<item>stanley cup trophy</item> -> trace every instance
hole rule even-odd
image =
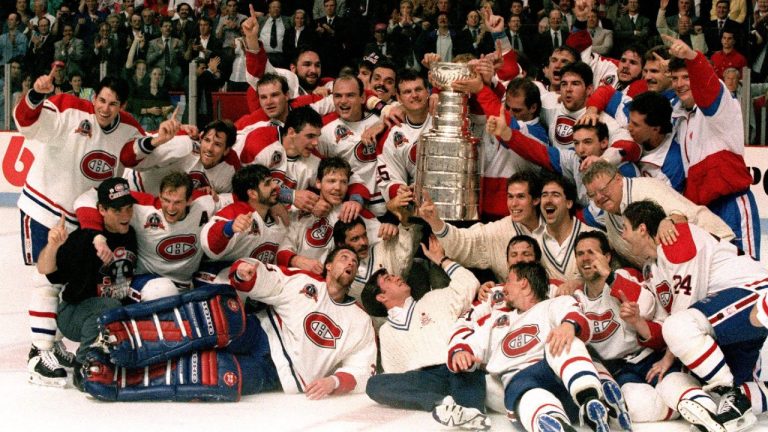
[[[424,196],[428,195],[434,203],[437,213],[444,221],[478,221],[480,216],[481,157],[477,138],[471,136],[469,120],[468,97],[466,93],[453,91],[451,85],[454,81],[470,77],[472,72],[466,63],[436,62],[431,69],[432,81],[442,88],[436,114],[433,119],[431,130],[421,136],[417,151],[415,185],[414,189],[416,205],[421,205]]]

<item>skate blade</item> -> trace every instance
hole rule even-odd
[[[757,421],[756,415],[750,411],[740,418],[727,422],[723,425],[727,432],[736,432],[747,429],[754,425]]]
[[[684,419],[693,425],[699,425],[704,427],[710,432],[728,432],[725,427],[712,418],[712,414],[701,405],[691,400],[684,400],[679,402],[678,407],[677,407],[680,414]]]
[[[61,388],[65,388],[67,384],[67,377],[57,378],[47,378],[34,375],[28,375],[28,382],[31,384],[47,387]]]

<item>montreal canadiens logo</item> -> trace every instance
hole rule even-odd
[[[81,161],[80,168],[83,175],[87,178],[94,181],[103,181],[112,177],[116,166],[117,166],[117,158],[110,154],[100,150],[96,150],[86,154]]]
[[[310,246],[319,248],[327,245],[331,238],[333,233],[333,228],[328,222],[327,218],[319,218],[306,232],[306,241]]]
[[[558,143],[565,145],[570,145],[573,140],[573,126],[575,125],[575,121],[573,118],[565,116],[559,116],[556,121],[555,126],[555,138]]]
[[[524,355],[531,350],[541,342],[538,336],[539,330],[538,325],[526,325],[507,334],[502,341],[502,351],[505,356],[512,358]]]
[[[336,144],[337,143],[338,143],[343,139],[348,136],[352,136],[353,134],[346,126],[342,125],[338,125],[335,129],[334,134]]]
[[[276,260],[276,254],[278,247],[278,243],[263,243],[251,252],[250,257],[254,258],[258,260],[263,263],[275,264]]]
[[[186,259],[196,254],[198,250],[196,243],[197,243],[195,235],[180,235],[167,238],[161,241],[156,248],[156,253],[167,261],[178,261]]]
[[[230,311],[234,312],[238,312],[241,310],[240,305],[240,303],[235,299],[228,299],[226,304]]]
[[[223,376],[223,380],[225,384],[229,387],[233,387],[238,383],[238,379],[236,374],[230,371],[227,371]]]
[[[671,312],[672,296],[672,292],[670,287],[668,283],[665,281],[655,286],[655,289],[657,296],[661,304],[667,312]]]
[[[374,143],[369,144],[361,142],[358,142],[355,147],[354,152],[356,159],[362,162],[371,162],[376,161],[376,147]]]
[[[324,314],[319,312],[314,312],[307,315],[303,323],[305,333],[310,340],[319,347],[332,349],[336,349],[336,342],[342,335],[343,331],[331,318]]]
[[[188,172],[193,184],[193,189],[195,189],[212,186],[205,173],[198,171],[193,171]]]
[[[591,312],[587,312],[586,315],[592,324],[593,335],[591,341],[594,342],[601,342],[607,340],[618,330],[619,326],[618,322],[614,319],[614,315],[613,311],[609,310],[601,314]]]

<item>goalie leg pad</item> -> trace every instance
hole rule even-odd
[[[92,349],[86,356],[87,360],[83,367],[84,371],[83,389],[98,399],[106,401],[143,401],[147,400],[186,401],[205,401],[234,402],[240,399],[242,387],[242,370],[239,362],[235,355],[221,350],[210,350],[192,353],[170,360],[140,368],[125,368],[114,366],[106,355]]]
[[[209,285],[189,292],[144,303],[135,304],[109,311],[103,314],[98,321],[102,336],[101,340],[116,365],[126,367],[142,367],[171,359],[192,351],[226,347],[232,339],[242,335],[246,329],[244,308],[234,289],[227,285]]]

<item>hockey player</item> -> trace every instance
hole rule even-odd
[[[429,248],[423,247],[424,254],[434,263],[441,266],[450,276],[451,281],[448,287],[431,291],[418,300],[413,300],[411,287],[399,276],[388,273],[386,269],[377,270],[367,282],[362,295],[363,304],[368,312],[375,316],[387,316],[387,320],[379,330],[383,373],[370,378],[366,390],[369,397],[379,403],[396,407],[432,411],[442,404],[453,403],[452,394],[462,411],[453,418],[453,425],[476,430],[484,430],[490,428],[490,419],[484,414],[485,386],[484,372],[478,370],[467,374],[452,374],[443,362],[448,340],[456,320],[470,305],[480,283],[471,273],[446,256],[437,239],[432,236],[429,241]],[[424,215],[436,210],[431,200],[425,200],[420,209],[420,214]],[[453,391],[458,388],[466,388],[466,391]]]
[[[719,425],[727,430],[746,427],[756,422],[750,400],[736,387],[752,379],[752,374],[767,332],[749,325],[749,315],[759,296],[759,290],[767,288],[768,272],[761,264],[740,253],[732,244],[714,237],[704,230],[690,223],[675,224],[678,236],[673,244],[662,245],[656,238],[661,222],[667,217],[662,207],[650,200],[631,203],[623,212],[624,238],[630,245],[633,252],[647,263],[644,272],[648,286],[655,292],[658,303],[670,314],[664,322],[661,331],[651,331],[651,338],[663,338],[669,349],[689,370],[705,382],[705,388],[721,395],[718,409],[714,412],[692,400],[685,406],[680,406],[680,412],[689,422],[704,426],[709,430],[716,430],[711,425]]]
[[[159,183],[169,172],[178,171],[187,173],[192,177],[194,189],[209,188],[215,194],[231,192],[231,178],[241,167],[236,153],[232,151],[236,136],[236,130],[230,121],[215,120],[206,125],[201,132],[199,138],[181,135],[176,137],[147,157],[140,167],[135,168],[128,177],[133,190],[156,195],[160,193]]]
[[[78,229],[68,235],[63,214],[60,223],[48,231],[48,242],[38,257],[38,270],[50,283],[63,285],[62,301],[58,309],[57,323],[65,337],[81,343],[76,356],[77,362],[85,362],[85,354],[98,335],[96,320],[105,310],[121,306],[124,299],[129,295],[131,278],[134,274],[137,258],[137,244],[135,231],[129,224],[132,215],[134,202],[127,181],[121,178],[114,178],[103,181],[98,188],[98,210],[104,218],[104,231]],[[99,244],[108,246],[114,252],[109,256],[98,255],[97,248]],[[48,378],[48,383],[62,387],[66,386],[66,375],[54,379]]]
[[[291,204],[302,211],[311,212],[319,199],[318,195],[308,189],[313,186],[321,159],[314,152],[318,145],[322,122],[321,116],[310,107],[300,107],[291,111],[286,118],[286,125],[282,128],[267,126],[255,129],[248,133],[240,159],[244,165],[259,164],[270,169],[273,177],[280,183],[280,203]]]
[[[493,312],[480,320],[476,330],[460,338],[454,338],[448,352],[448,368],[456,374],[474,370],[483,363],[487,372],[500,377],[505,386],[505,405],[510,419],[517,418],[526,431],[572,430],[569,423],[580,418],[594,430],[608,431],[608,410],[603,402],[600,381],[584,344],[591,336],[590,324],[573,299],[565,296],[546,300],[548,288],[546,270],[538,263],[519,263],[511,266],[504,290],[507,308]],[[447,404],[436,408],[434,416],[441,423],[450,425],[459,410]]]
[[[703,54],[693,50],[684,41],[664,36],[670,44],[669,51],[674,58],[669,65],[672,81],[678,100],[673,106],[673,120],[675,137],[682,147],[683,161],[687,179],[684,195],[696,204],[705,205],[725,221],[735,234],[735,244],[742,250],[758,260],[760,252],[759,217],[755,200],[750,188],[752,178],[744,162],[744,148],[742,115],[739,101],[731,96],[723,82],[719,81],[711,65]]]
[[[368,379],[375,369],[376,347],[370,319],[347,293],[357,266],[355,253],[347,248],[339,248],[330,253],[324,267],[325,277],[262,263],[252,258],[239,259],[231,268],[230,283],[246,298],[268,304],[268,308],[246,318],[242,305],[227,286],[211,285],[171,298],[116,310],[102,317],[103,339],[107,341],[111,360],[96,357],[86,366],[85,390],[102,400],[212,400],[235,401],[244,395],[281,389],[288,394],[304,393],[308,399],[316,400],[352,392],[362,392]],[[132,325],[127,316],[132,317],[138,330],[135,334],[122,331],[123,325]],[[181,336],[158,341],[159,328],[164,334]],[[190,328],[206,328],[210,330],[202,335],[192,332]],[[141,346],[130,343],[136,340],[141,341]],[[204,316],[216,318],[206,321]]]
[[[518,234],[527,234],[537,238],[545,229],[545,225],[538,212],[541,192],[541,182],[537,175],[531,172],[519,172],[507,180],[507,205],[510,215],[498,221],[485,224],[479,223],[467,228],[458,228],[445,222],[436,215],[424,220],[428,223],[448,255],[465,267],[487,268],[492,270],[498,281],[504,281],[509,270],[506,264],[506,251],[509,239]]]
[[[733,233],[724,222],[705,207],[696,205],[675,191],[661,180],[643,177],[633,178],[624,178],[613,165],[600,161],[591,165],[584,174],[583,179],[588,195],[598,208],[604,211],[601,226],[605,227],[610,244],[614,251],[634,267],[640,269],[644,264],[643,259],[632,253],[626,241],[622,238],[623,226],[621,215],[626,207],[633,202],[645,199],[652,199],[661,204],[669,214],[668,220],[664,221],[664,227],[659,233],[663,241],[671,243],[674,232],[670,233],[675,223],[688,221],[701,227],[719,238],[727,241],[733,238]]]
[[[222,198],[216,203],[211,195],[199,193],[193,194],[191,177],[187,173],[173,172],[164,177],[161,183],[159,196],[136,192],[131,193],[136,200],[130,224],[137,232],[139,255],[136,274],[131,285],[132,289],[131,296],[136,301],[152,299],[176,294],[180,290],[184,291],[192,288],[193,276],[198,269],[203,255],[201,244],[201,229],[220,206],[225,204]],[[92,192],[88,192],[79,199],[77,213],[82,225],[94,229],[100,229],[101,219],[88,204],[92,198]]]
[[[286,234],[287,229],[279,219],[270,214],[271,207],[277,205],[279,187],[277,182],[266,167],[259,165],[249,165],[237,172],[231,181],[236,201],[216,213],[204,226],[201,233],[201,242],[203,251],[213,262],[205,263],[196,277],[208,282],[227,283],[228,266],[239,258],[250,257],[269,264],[275,264],[278,246]]]
[[[278,247],[277,264],[289,267],[295,267],[318,274],[322,273],[322,262],[333,247],[333,226],[341,217],[348,202],[343,201],[347,193],[347,186],[351,172],[349,164],[345,160],[338,157],[330,157],[321,161],[317,172],[316,187],[319,191],[321,199],[329,204],[331,208],[329,213],[325,216],[317,216],[294,209],[291,213],[291,220],[287,234]],[[365,210],[361,215],[365,220],[369,238],[378,238],[379,224],[375,217]]]
[[[365,207],[378,216],[384,215],[385,205],[377,184],[377,165],[375,144],[361,140],[361,136],[365,129],[376,123],[379,117],[363,111],[364,92],[362,83],[357,77],[344,75],[335,80],[333,88],[333,98],[338,118],[328,123],[322,128],[318,148],[319,153],[325,157],[337,156],[346,160],[352,168],[349,190],[349,200],[345,203],[340,215],[341,220],[348,222],[358,216]]]
[[[156,137],[147,137],[142,129],[131,115],[122,110],[127,102],[128,88],[126,81],[108,76],[99,83],[93,103],[73,96],[64,94],[48,97],[54,90],[53,77],[58,67],[54,67],[50,74],[38,77],[31,89],[14,109],[14,119],[25,138],[43,143],[36,152],[35,162],[27,176],[18,204],[20,210],[22,250],[25,264],[33,265],[46,242],[48,229],[56,225],[64,214],[67,229],[72,232],[78,225],[72,204],[80,194],[111,177],[121,176],[125,167],[135,166],[158,146],[174,137],[181,126],[174,115],[171,120],[162,123]],[[63,369],[46,367],[59,361],[66,366],[72,366],[72,356],[56,338],[56,314],[59,287],[45,283],[34,289],[30,299],[30,318],[32,341],[28,365],[31,373],[39,378],[56,377],[67,374]],[[55,356],[41,363],[39,355]]]

